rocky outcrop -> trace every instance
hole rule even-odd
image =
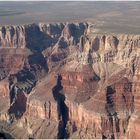
[[[26,44],[25,39],[25,28],[22,26],[3,26],[2,28],[1,26],[0,33],[0,47],[4,47],[9,48],[9,47],[14,48],[19,48],[17,47],[21,48],[25,48]]]
[[[41,51],[48,47],[53,46],[57,43],[58,44],[62,47],[64,47],[63,43],[69,44],[68,45],[69,47],[70,43],[72,45],[76,45],[79,41],[80,36],[83,35],[87,27],[87,24],[85,23],[79,23],[75,24],[71,23],[65,24],[66,23],[50,24],[38,23],[40,24],[34,24],[19,26],[5,26],[1,27],[0,32],[0,48],[28,48],[33,51]]]
[[[9,123],[9,127],[5,123],[3,126],[9,133],[13,133],[17,138],[97,138],[108,138],[112,139],[117,138],[139,138],[139,79],[140,72],[139,65],[139,57],[140,35],[112,34],[113,35],[92,34],[90,23],[67,23],[45,24],[41,23],[19,26],[1,27],[0,34],[0,103],[0,120],[2,120]],[[19,128],[24,134],[18,132]]]

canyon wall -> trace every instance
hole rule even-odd
[[[140,58],[139,54],[140,50],[140,35],[114,34],[108,35],[96,34],[92,33],[93,28],[90,23],[64,23],[48,24],[40,23],[38,24],[34,24],[19,26],[3,26],[0,30],[0,114],[0,120],[3,127],[5,129],[16,138],[93,138],[139,138],[139,94],[140,70],[139,66]],[[21,129],[23,133],[19,132]],[[9,125],[7,128],[7,122]]]

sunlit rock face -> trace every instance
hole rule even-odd
[[[94,30],[90,23],[55,23],[51,24],[39,23],[20,26],[4,26],[0,28],[0,120],[2,128],[6,130],[16,138],[119,138],[139,138],[139,116],[139,94],[140,90],[139,86],[140,80],[140,35],[114,34],[107,35],[105,34],[94,34],[92,31]]]

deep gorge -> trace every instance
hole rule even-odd
[[[95,34],[91,31],[94,30],[91,23],[52,23],[47,24],[39,23],[20,26],[3,26],[0,30],[0,120],[10,126],[3,125],[7,132],[16,138],[63,138],[101,138],[105,139],[134,138],[139,138],[139,99],[140,67],[139,69],[140,36],[131,34]]]

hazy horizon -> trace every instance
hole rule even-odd
[[[16,1],[12,2],[5,1],[0,1],[0,26],[5,25],[19,25],[31,23],[46,22],[44,23],[51,22],[73,22],[77,21],[80,22],[87,21],[91,22],[90,21],[95,23],[95,27],[99,29],[104,31],[105,30],[114,32],[116,31],[121,32],[119,31],[134,33],[140,34],[140,30],[138,29],[140,24],[140,18],[139,14],[140,12],[140,2],[136,1],[138,2],[112,1],[113,2],[102,1],[96,2],[98,1],[71,1],[65,2],[67,1],[55,1],[57,2],[51,1],[28,1],[20,2]]]

